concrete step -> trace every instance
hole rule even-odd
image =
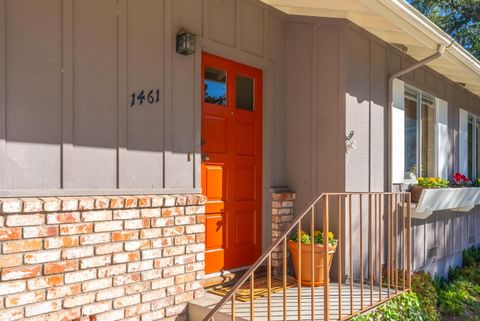
[[[221,297],[207,292],[203,297],[189,302],[187,311],[188,315],[188,321],[202,321],[210,311],[217,303],[221,298]],[[229,312],[219,311],[215,316],[215,321],[232,321],[231,316]],[[247,321],[247,319],[237,317],[235,321]]]

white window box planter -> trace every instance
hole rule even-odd
[[[476,187],[466,187],[462,188],[452,188],[430,189],[425,189],[423,190],[418,203],[412,205],[412,213],[411,211],[412,218],[425,219],[432,215],[434,211],[447,210],[467,212],[474,208],[476,205],[480,204],[480,188]]]

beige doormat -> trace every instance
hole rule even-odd
[[[268,296],[267,277],[263,277],[255,280],[254,285],[253,298],[255,299]],[[236,292],[235,298],[239,301],[244,302],[250,302],[251,298],[250,287],[250,282],[248,279]],[[234,285],[217,285],[208,290],[209,293],[215,294],[221,296],[225,296],[231,289]],[[271,294],[276,293],[283,291],[283,278],[272,277],[271,282]],[[296,280],[292,278],[287,278],[287,288],[293,287],[297,286]]]

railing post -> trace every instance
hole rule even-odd
[[[411,195],[412,194],[408,193],[407,204],[407,226],[408,240],[407,238],[408,246],[408,256],[407,261],[408,277],[407,275],[408,281],[408,288],[411,289],[411,256],[412,258],[411,251],[411,234],[412,236],[411,229]]]
[[[327,255],[324,256],[324,320],[329,321],[330,319],[329,285],[328,261],[328,242],[329,220],[329,197],[328,194],[325,198],[324,209],[324,245],[327,249]]]

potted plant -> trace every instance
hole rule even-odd
[[[451,186],[454,187],[468,187],[472,185],[472,183],[471,179],[461,173],[457,172],[458,173],[455,173],[452,179]]]
[[[437,178],[433,177],[419,177],[417,180],[417,184],[412,186],[411,191],[411,198],[412,202],[418,202],[422,193],[423,189],[441,188],[445,188],[449,186],[449,181],[438,177]]]
[[[314,245],[313,247],[314,251],[313,260],[314,258],[314,280],[311,279],[312,253],[312,236],[301,230],[300,241],[300,249],[299,251],[298,233],[294,233],[289,239],[288,246],[291,252],[294,267],[295,275],[298,276],[300,270],[301,280],[301,284],[307,286],[311,286],[313,281],[314,286],[320,286],[324,284],[325,255],[328,255],[328,270],[329,272],[332,262],[333,256],[336,250],[337,245],[337,241],[334,237],[333,233],[329,232],[328,235],[328,246],[325,245],[323,232],[316,230],[318,231],[314,231],[313,239]],[[300,267],[298,260],[300,250],[301,252],[301,261]]]

